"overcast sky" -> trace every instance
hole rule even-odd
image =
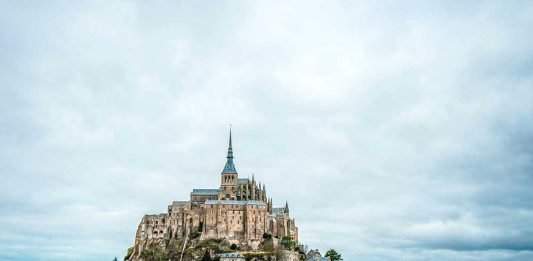
[[[121,259],[133,241],[137,226],[144,214],[165,212],[172,200],[186,200],[192,188],[217,188],[226,155],[229,123],[233,124],[234,158],[240,177],[254,176],[267,185],[267,191],[278,207],[288,200],[292,216],[296,219],[301,242],[322,251],[335,247],[348,260],[533,260],[533,5],[531,1],[367,1],[308,1],[281,3],[254,1],[113,1],[1,1],[0,14],[0,260],[110,260],[117,255]]]

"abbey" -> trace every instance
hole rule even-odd
[[[142,251],[150,244],[155,243],[163,245],[171,239],[186,239],[192,234],[200,235],[200,239],[223,238],[233,244],[244,246],[248,246],[252,249],[256,249],[263,238],[263,234],[269,234],[275,238],[281,238],[289,235],[294,241],[298,242],[298,229],[295,225],[295,220],[289,216],[289,208],[287,202],[284,207],[276,208],[272,206],[272,199],[267,197],[266,186],[252,178],[239,178],[233,159],[232,139],[230,130],[228,153],[225,165],[220,175],[221,186],[217,189],[192,189],[189,201],[174,201],[168,207],[167,213],[144,215],[137,229],[133,252],[129,260],[136,260]]]

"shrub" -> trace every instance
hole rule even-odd
[[[142,259],[148,261],[163,261],[168,260],[167,253],[161,247],[157,246],[150,246],[149,248],[142,251],[141,254]]]
[[[289,236],[286,236],[282,237],[281,243],[286,249],[291,250],[296,246],[296,242],[292,240],[293,239]]]
[[[132,254],[134,249],[135,248],[132,247],[128,248],[127,253],[127,254],[124,258],[124,260],[128,260]]]
[[[197,231],[193,231],[190,235],[191,239],[195,239],[199,237],[201,234],[201,233]]]
[[[272,240],[267,240],[269,241],[265,241],[262,247],[263,250],[269,252],[270,252],[274,251],[274,244]]]

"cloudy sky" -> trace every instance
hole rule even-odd
[[[192,188],[217,188],[225,159],[229,123],[233,124],[235,163],[241,177],[253,175],[264,183],[277,206],[288,201],[299,228],[301,242],[323,251],[334,247],[348,260],[533,260],[533,4],[529,1],[367,1],[294,1],[277,3],[257,1],[90,1],[1,1],[0,6],[0,242],[0,260],[110,260],[117,255],[120,259],[132,244],[137,225],[144,213],[161,213],[172,200],[185,200]]]

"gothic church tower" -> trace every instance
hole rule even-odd
[[[232,140],[231,133],[231,129],[230,127],[229,144],[227,157],[227,161],[221,174],[221,185],[219,194],[218,199],[221,200],[236,200],[237,198],[238,173],[237,172],[233,160]]]

